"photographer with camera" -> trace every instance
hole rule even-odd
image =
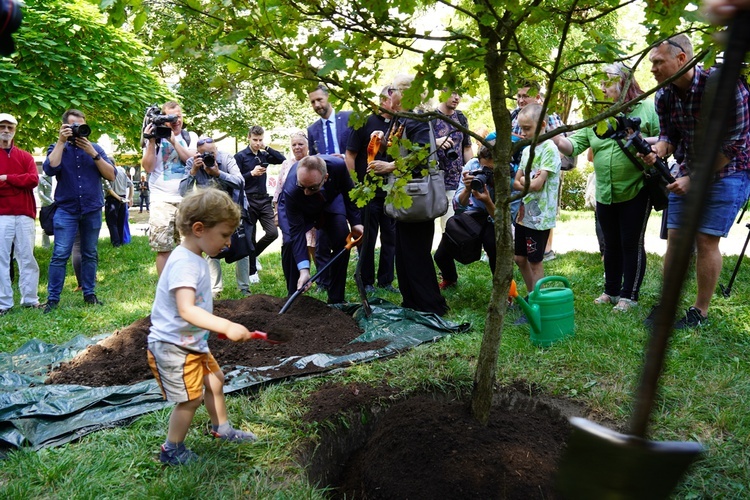
[[[471,143],[471,136],[459,130],[454,126],[441,119],[435,119],[433,123],[438,150],[437,158],[445,175],[444,179],[449,205],[448,211],[440,219],[441,228],[445,230],[446,222],[453,214],[453,199],[457,189],[461,185],[463,168],[474,155]],[[462,96],[455,90],[442,89],[440,102],[435,111],[468,129],[469,125],[466,116],[457,109]]]
[[[496,252],[493,214],[495,210],[494,197],[494,162],[491,149],[482,145],[476,158],[471,159],[462,170],[462,182],[459,186],[452,201],[455,213],[448,221],[439,245],[433,257],[442,275],[439,285],[441,290],[456,285],[458,278],[455,260],[465,264],[479,260],[482,247],[487,254],[491,271],[494,275]]]
[[[48,313],[58,306],[66,274],[66,264],[72,252],[77,233],[80,233],[81,255],[81,284],[85,304],[102,304],[95,294],[95,285],[98,262],[97,244],[102,223],[102,209],[104,202],[100,179],[115,181],[117,174],[113,163],[99,145],[89,141],[90,128],[86,123],[84,113],[75,109],[69,109],[62,115],[62,124],[57,142],[49,147],[47,157],[42,167],[47,175],[56,177],[57,183],[54,196],[57,207],[53,218],[55,241],[48,274],[48,296],[44,311]]]
[[[191,158],[187,162],[185,175],[180,184],[180,195],[184,196],[195,187],[215,187],[227,193],[242,210],[244,220],[247,206],[244,194],[244,181],[239,168],[233,156],[223,151],[219,151],[214,140],[209,137],[197,140],[197,153]],[[221,265],[221,260],[207,255],[212,286],[212,292],[215,298],[223,291],[223,283]],[[249,260],[247,256],[236,261],[236,277],[238,288],[244,296],[250,295],[249,286]]]
[[[199,139],[195,133],[183,130],[183,118],[180,104],[170,100],[160,108],[150,107],[147,111],[144,121],[143,135],[145,142],[141,164],[143,170],[149,173],[149,186],[151,194],[151,208],[149,216],[149,243],[152,249],[157,252],[156,265],[158,275],[160,275],[172,250],[180,243],[180,235],[175,222],[176,214],[181,198],[179,191],[181,181],[185,175],[187,162],[195,153],[195,149],[190,149],[191,143],[194,148]]]
[[[750,139],[750,93],[743,76],[737,81],[734,93],[735,104],[730,115],[727,131],[714,164],[714,173],[695,241],[697,295],[693,304],[675,324],[674,329],[694,328],[706,322],[709,306],[721,273],[722,257],[719,247],[720,239],[727,236],[737,214],[750,193],[750,150],[748,146]],[[663,158],[675,152],[680,144],[686,153],[673,176],[677,179],[665,187],[669,190],[667,251],[665,257],[665,267],[669,266],[675,251],[675,238],[680,227],[687,193],[691,187],[691,167],[696,153],[694,141],[698,123],[709,114],[703,107],[704,99],[708,99],[707,89],[717,68],[705,69],[700,65],[695,65],[656,93],[656,106],[660,127],[659,139],[653,147],[654,153],[645,156],[647,163],[654,163],[656,155]],[[677,73],[694,58],[692,43],[686,35],[680,33],[652,47],[649,56],[652,66],[651,71],[656,81],[660,84]],[[656,315],[656,305],[645,321],[649,326]]]
[[[658,118],[652,100],[645,100],[633,105],[621,119],[622,124],[614,134],[597,136],[594,128],[584,128],[568,138],[558,134],[552,139],[562,153],[578,155],[590,147],[593,152],[593,163],[596,176],[596,215],[603,230],[605,282],[603,293],[593,301],[597,305],[612,305],[614,311],[625,312],[638,305],[639,292],[646,270],[646,256],[644,240],[652,203],[648,190],[644,186],[644,176],[641,168],[632,161],[616,140],[617,136],[630,134],[634,132],[631,128],[637,120],[646,139],[639,137],[641,141],[654,141],[659,132]],[[600,87],[609,101],[618,101],[626,83],[628,87],[623,102],[630,101],[643,93],[631,70],[619,62],[604,67],[605,77]],[[631,156],[637,154],[637,149],[633,148]]]
[[[248,210],[248,220],[253,230],[253,235],[257,234],[254,228],[259,221],[265,235],[259,240],[254,242],[257,257],[278,237],[278,230],[276,226],[272,201],[272,197],[268,194],[266,185],[267,179],[267,165],[272,164],[281,164],[286,159],[284,155],[277,151],[264,145],[264,129],[256,124],[249,129],[248,138],[248,146],[234,156],[244,179]]]

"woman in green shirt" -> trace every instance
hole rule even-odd
[[[593,301],[597,304],[614,304],[613,310],[623,312],[637,306],[639,290],[646,270],[646,253],[644,247],[644,238],[651,207],[648,191],[644,188],[642,171],[631,162],[614,139],[604,139],[597,137],[593,128],[586,128],[569,137],[558,136],[553,139],[561,153],[578,155],[590,147],[594,157],[593,162],[596,175],[596,213],[603,231],[605,244],[604,253],[605,285],[603,293]],[[625,85],[631,79],[625,97],[625,103],[643,93],[630,69],[617,62],[604,68],[607,78],[601,85],[607,99],[618,100]],[[626,113],[628,117],[639,117],[641,121],[641,132],[648,142],[653,142],[659,134],[659,122],[652,100],[644,100],[629,108]],[[638,153],[631,147],[633,157]]]

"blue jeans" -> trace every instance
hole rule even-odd
[[[48,301],[59,302],[65,279],[67,262],[71,255],[77,232],[80,233],[81,251],[81,285],[84,296],[94,294],[98,259],[97,246],[102,220],[101,209],[85,214],[76,214],[59,207],[54,216],[54,244],[53,253],[50,261],[48,277]]]
[[[750,193],[750,171],[740,171],[713,182],[709,190],[698,232],[712,236],[727,237],[737,214],[747,200]],[[680,227],[686,198],[670,192],[669,197],[668,217],[667,228],[674,229]]]

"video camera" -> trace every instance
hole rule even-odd
[[[72,135],[68,137],[68,142],[75,144],[75,139],[79,137],[84,138],[88,138],[91,133],[91,128],[86,124],[81,124],[75,123],[66,126],[72,130]]]
[[[640,132],[641,119],[638,117],[627,117],[623,113],[614,117],[617,124],[617,126],[614,130],[610,123],[606,132],[600,135],[596,134],[600,139],[610,138],[621,141],[625,139],[624,148],[628,148],[632,144],[638,153],[647,155],[653,152],[650,146],[642,136]],[[657,156],[654,165],[645,171],[649,176],[658,175],[668,184],[674,183],[675,179],[671,174],[669,167],[663,159]]]
[[[15,45],[12,36],[18,29],[21,25],[23,17],[23,13],[21,9],[21,4],[16,0],[8,0],[6,1],[0,1],[0,55],[5,56],[10,56],[15,50]]]
[[[481,170],[475,171],[470,173],[475,177],[471,180],[470,187],[471,189],[479,192],[483,192],[485,185],[489,185],[491,188],[494,184],[494,173],[492,168],[486,167],[482,167]]]
[[[173,123],[180,118],[176,115],[168,115],[162,114],[160,106],[152,105],[147,108],[144,118],[143,125],[143,139],[149,139],[153,138],[162,139],[167,139],[171,137],[172,133],[172,129],[164,124],[169,123]],[[149,124],[153,124],[154,128],[151,133],[146,134],[145,129]]]

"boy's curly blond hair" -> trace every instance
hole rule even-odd
[[[176,225],[181,235],[185,236],[191,233],[193,224],[201,221],[207,229],[226,222],[236,228],[240,222],[241,211],[237,204],[232,201],[228,194],[218,189],[209,187],[196,190],[185,196],[180,203],[176,218]]]

